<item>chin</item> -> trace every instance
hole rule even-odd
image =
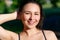
[[[37,26],[31,25],[26,26],[30,29],[35,28]]]

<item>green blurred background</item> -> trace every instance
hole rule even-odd
[[[44,19],[43,28],[47,30],[51,30],[55,32],[59,40],[60,40],[60,0],[38,0],[42,5],[43,9]],[[18,0],[0,0],[0,14],[6,14],[11,13],[18,9]],[[9,21],[7,22],[2,24],[3,27],[8,30],[18,33],[22,31],[23,27],[23,26],[20,20],[11,20],[13,21]]]
[[[17,10],[18,6],[18,0],[0,0],[0,14],[9,13],[10,12],[14,12],[16,8]],[[49,9],[47,10],[51,9],[50,10],[58,8],[57,11],[60,7],[60,0],[37,0],[42,4],[44,10],[45,9]]]

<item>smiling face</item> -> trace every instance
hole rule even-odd
[[[33,3],[29,3],[24,6],[22,11],[20,17],[24,25],[24,27],[31,28],[36,28],[36,26],[39,22],[40,18],[40,8],[37,4]]]

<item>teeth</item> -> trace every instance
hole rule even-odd
[[[31,24],[35,23],[32,21],[27,22],[30,24]]]
[[[33,22],[30,22],[30,24],[33,24]]]

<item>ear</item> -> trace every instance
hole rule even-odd
[[[21,13],[17,14],[17,19],[20,20],[21,18],[21,14],[19,14]]]

